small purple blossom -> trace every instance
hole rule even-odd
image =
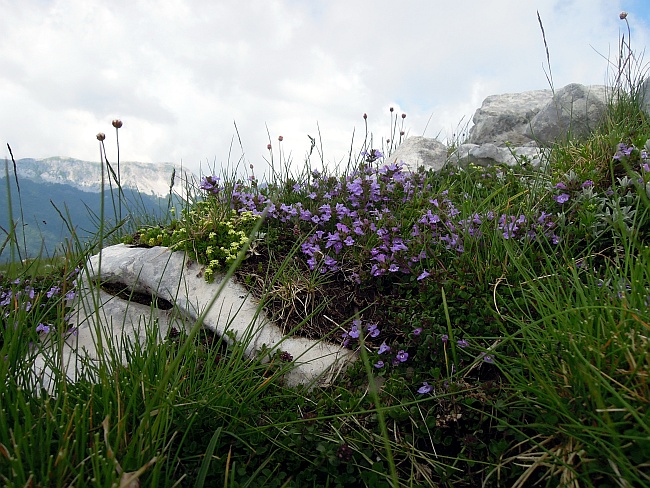
[[[397,353],[396,358],[399,362],[404,362],[408,360],[409,354],[403,350],[401,350]]]
[[[448,342],[449,338],[450,337],[446,334],[443,334],[441,337],[441,341],[446,344]]]
[[[457,345],[461,348],[464,348],[468,346],[469,344],[467,340],[462,339],[457,341]]]
[[[383,368],[385,364],[384,363],[384,362],[380,360],[373,364],[373,366],[378,369],[379,369]]]
[[[433,387],[426,382],[423,382],[423,385],[416,391],[421,394],[426,394],[430,393],[433,389]]]
[[[420,281],[430,276],[430,273],[425,270],[417,277],[417,281]]]
[[[57,294],[61,291],[60,287],[56,286],[53,286],[46,294],[46,296],[48,299]]]
[[[483,359],[483,361],[490,364],[494,364],[494,360],[493,356],[485,353],[481,353],[481,355]]]
[[[200,189],[214,194],[218,193],[220,189],[219,184],[220,177],[216,176],[207,176],[202,178],[200,185]]]
[[[378,350],[378,354],[382,354],[388,352],[390,352],[391,348],[389,346],[388,347],[384,341],[380,346]]]
[[[51,328],[49,325],[41,323],[40,322],[36,328],[36,332],[41,332],[46,333],[46,334],[50,332]]]
[[[414,336],[418,336],[422,333],[423,329],[422,327],[419,327],[413,330],[413,334]]]
[[[374,338],[380,335],[380,331],[378,328],[377,324],[371,324],[367,326],[367,330],[370,336],[370,337]]]
[[[566,194],[567,193],[562,193],[562,194],[555,196],[553,196],[553,198],[557,203],[562,204],[566,203],[570,198],[570,195]]]
[[[359,335],[359,331],[356,325],[353,325],[351,329],[348,333],[349,337],[356,339],[358,339]]]

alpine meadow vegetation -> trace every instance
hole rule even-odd
[[[561,486],[650,486],[650,141],[650,118],[641,108],[644,68],[623,35],[605,118],[587,139],[557,141],[537,168],[521,157],[516,166],[447,166],[438,173],[422,168],[412,172],[389,157],[404,135],[405,114],[390,113],[392,134],[375,147],[369,132],[344,167],[329,168],[314,141],[299,170],[283,157],[283,137],[268,145],[270,174],[258,179],[251,164],[244,174],[210,174],[185,184],[186,199],[169,199],[167,218],[153,222],[121,199],[119,155],[116,172],[106,158],[104,133],[97,134],[112,208],[102,208],[95,238],[83,242],[72,235],[60,255],[20,261],[20,218],[14,218],[11,197],[7,207],[12,222],[0,249],[12,257],[0,271],[0,481],[7,486],[170,486],[278,487]],[[60,366],[53,362],[55,396],[37,387],[29,362],[45,343],[59,344],[76,331],[67,318],[89,255],[118,242],[147,246],[167,246],[202,264],[207,282],[223,274],[243,284],[286,333],[335,342],[357,352],[358,359],[326,387],[289,387],[282,378],[292,367],[292,355],[282,351],[265,360],[245,357],[243,344],[230,344],[193,323],[189,330],[173,330],[160,342],[155,321],[148,324],[145,343],[107,343],[101,361],[83,359],[88,375],[69,382]],[[112,121],[118,135],[123,122]]]

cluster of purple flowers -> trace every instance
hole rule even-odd
[[[205,191],[211,194],[216,195],[220,192],[221,188],[219,183],[221,179],[217,176],[206,176],[202,178],[200,185],[200,189]]]
[[[43,314],[48,306],[48,301],[61,299],[70,300],[74,299],[76,295],[75,289],[71,289],[64,293],[61,285],[54,285],[47,291],[39,291],[27,280],[16,279],[10,283],[10,287],[0,287],[0,310],[3,317],[7,318],[16,313],[28,313],[39,310],[39,314]],[[50,333],[51,328],[51,324],[39,322],[36,328],[36,332]],[[71,278],[78,273],[78,269],[68,275]],[[77,283],[73,281],[73,286]]]
[[[368,323],[364,325],[361,319],[354,319],[351,328],[347,331],[342,334],[343,341],[343,345],[347,347],[351,340],[357,340],[364,329],[366,333],[363,337],[374,338],[379,336],[381,332],[376,323]]]
[[[449,196],[447,190],[428,200],[429,205],[423,205],[431,191],[423,173],[406,173],[402,163],[393,163],[377,169],[366,166],[342,178],[328,178],[314,170],[309,183],[293,185],[293,191],[307,198],[294,203],[274,202],[258,191],[248,191],[240,184],[234,184],[231,207],[240,212],[249,211],[258,216],[268,206],[267,217],[291,226],[307,236],[301,248],[310,269],[324,273],[338,271],[345,267],[354,271],[348,274],[359,283],[363,277],[378,277],[397,273],[415,274],[420,281],[431,275],[422,263],[437,253],[436,247],[440,246],[457,253],[464,253],[467,239],[479,240],[484,235],[484,225],[496,225],[506,239],[536,240],[543,236],[550,242],[558,243],[553,216],[544,212],[531,216],[502,214],[498,216],[491,211],[459,219],[461,213]],[[410,201],[417,201],[417,214],[410,222],[398,217]],[[219,190],[218,177],[206,177],[201,187],[215,195]]]
[[[638,150],[634,145],[630,144],[622,143],[617,144],[617,150],[612,159],[619,161],[625,159],[639,159],[643,162],[649,160],[648,152],[644,149]],[[645,171],[650,171],[649,169]]]
[[[15,291],[11,288],[1,290],[0,297],[0,307],[4,308],[4,316],[8,317],[11,312],[20,309],[28,313],[32,309],[33,303],[36,293],[35,289],[31,285],[27,285],[20,290]],[[14,285],[19,285],[22,283],[18,280],[13,282]]]
[[[397,366],[408,361],[409,357],[409,353],[402,349],[400,349],[392,359],[391,362],[393,366]],[[377,352],[380,356],[391,352],[391,347],[384,342],[383,341]],[[383,360],[379,359],[373,366],[378,369],[383,368],[386,364]]]

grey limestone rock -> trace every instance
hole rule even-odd
[[[145,325],[154,321],[158,321],[160,340],[164,337],[170,327],[187,328],[202,319],[202,325],[230,342],[234,340],[242,341],[247,356],[252,357],[265,349],[269,355],[279,350],[288,352],[293,358],[295,367],[285,377],[287,384],[328,384],[337,372],[356,358],[353,352],[332,343],[285,335],[265,314],[259,303],[250,297],[243,285],[229,281],[224,284],[221,294],[216,294],[224,277],[216,277],[214,283],[207,283],[202,275],[202,265],[186,261],[185,252],[172,252],[164,247],[138,248],[123,245],[116,245],[104,249],[101,253],[91,257],[87,265],[88,271],[81,280],[71,322],[77,332],[68,336],[62,350],[44,345],[32,364],[36,384],[50,392],[52,388],[52,364],[64,364],[65,373],[70,381],[75,381],[83,372],[79,370],[81,355],[93,361],[101,361],[102,355],[99,338],[102,344],[142,341],[146,330]],[[136,303],[128,298],[132,292],[155,298],[149,306]],[[126,298],[97,288],[95,284],[100,279],[112,289],[126,289]],[[169,304],[166,310],[156,306],[156,299]]]
[[[642,107],[646,114],[650,117],[650,78],[646,78],[644,82],[641,85],[640,91],[641,99],[641,103]]]
[[[539,166],[546,161],[547,146],[565,137],[585,137],[599,124],[605,111],[610,94],[607,87],[599,85],[587,86],[575,83],[566,86],[555,92],[549,89],[488,96],[473,116],[474,125],[470,129],[468,140],[451,151],[443,144],[433,139],[414,137],[406,139],[385,162],[403,161],[407,169],[414,170],[421,166],[438,171],[447,164],[463,164],[472,163],[481,165],[498,164],[515,165],[523,161]],[[650,82],[643,83],[643,102],[650,114]]]
[[[558,91],[531,120],[525,131],[526,136],[545,145],[551,144],[568,136],[575,138],[583,138],[589,135],[601,121],[606,108],[607,98],[607,87],[600,85],[587,86],[575,83],[566,86]]]
[[[420,166],[438,171],[443,167],[447,159],[447,147],[442,143],[435,139],[417,136],[406,139],[385,161],[387,164],[403,162],[409,170],[413,171],[417,170]]]
[[[514,166],[525,161],[535,167],[539,166],[545,159],[544,150],[535,146],[513,147],[499,147],[493,144],[483,144],[481,145],[468,143],[459,145],[449,157],[449,162],[458,165],[463,165],[471,163],[482,166],[486,166],[496,164],[504,164],[510,166]]]
[[[474,126],[470,130],[468,143],[480,145],[487,143],[502,146],[508,141],[514,146],[522,146],[530,143],[532,139],[524,134],[532,118],[544,108],[552,98],[552,90],[535,90],[521,93],[512,93],[490,96],[485,99],[481,106],[475,113],[473,117]]]

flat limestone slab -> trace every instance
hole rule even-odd
[[[146,324],[152,319],[158,321],[160,341],[171,327],[189,329],[207,308],[202,325],[224,338],[225,342],[242,341],[245,345],[245,355],[253,357],[266,346],[267,352],[286,351],[293,357],[295,366],[285,377],[288,385],[309,384],[327,385],[339,371],[356,358],[353,352],[335,344],[298,337],[285,337],[282,332],[261,310],[259,303],[250,296],[244,287],[231,281],[226,283],[220,295],[216,296],[224,276],[216,276],[213,283],[207,283],[203,277],[202,266],[188,261],[184,252],[173,252],[163,247],[141,248],[120,244],[103,249],[101,253],[90,258],[87,264],[87,272],[82,274],[71,320],[77,332],[69,335],[62,349],[44,346],[34,360],[34,374],[40,386],[51,392],[52,362],[63,367],[69,380],[74,382],[79,376],[79,359],[82,355],[93,361],[99,361],[97,330],[101,331],[102,344],[111,341],[118,346],[125,341],[142,341]],[[100,279],[105,283],[134,292],[165,300],[175,306],[168,310],[140,304],[100,290],[94,284]]]

